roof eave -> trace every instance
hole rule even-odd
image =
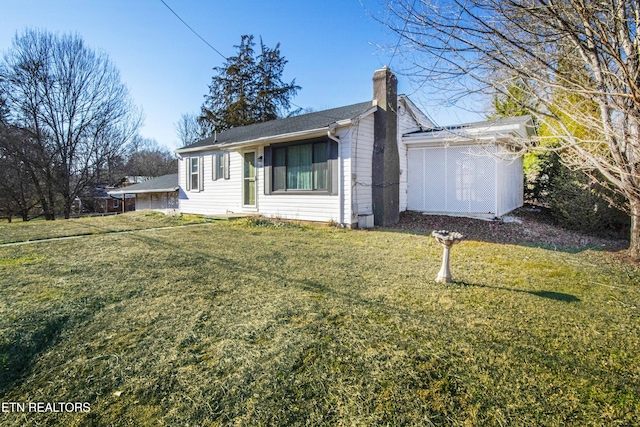
[[[472,132],[474,133],[444,131],[435,133],[406,135],[403,136],[404,142],[407,146],[424,146],[446,144],[456,145],[475,144],[495,144],[506,143],[522,137],[516,132],[496,132],[492,131],[484,132]]]
[[[529,125],[530,120],[524,120],[521,122],[515,123],[499,124],[501,123],[475,127],[471,126],[458,129],[445,129],[434,131],[403,135],[404,142],[408,145],[413,146],[420,146],[445,144],[467,144],[472,143],[476,144],[487,143],[508,143],[516,139],[525,139],[530,136]]]
[[[252,146],[265,145],[273,143],[286,142],[317,137],[325,135],[331,127],[343,127],[351,125],[354,119],[347,119],[335,122],[325,127],[277,135],[252,139],[238,142],[222,143],[190,148],[184,148],[175,150],[175,154],[185,154],[204,151],[231,149],[242,147],[248,148]],[[373,107],[357,117],[359,118],[363,117],[375,111],[378,107]]]
[[[162,193],[169,192],[178,191],[179,187],[175,185],[175,187],[160,189],[139,190],[127,191],[126,189],[110,191],[107,193],[110,195],[133,194],[148,193]]]

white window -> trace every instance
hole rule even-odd
[[[187,190],[192,191],[202,191],[202,158],[200,157],[185,158],[186,164],[186,178]]]
[[[220,152],[212,155],[212,180],[229,179],[229,170],[230,152]]]

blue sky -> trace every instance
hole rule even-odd
[[[222,65],[223,59],[189,30],[160,0],[0,0],[0,52],[6,52],[15,34],[29,27],[45,29],[54,32],[74,32],[83,37],[89,47],[106,52],[121,72],[121,79],[129,88],[135,103],[145,111],[145,125],[141,131],[143,136],[156,139],[160,144],[174,150],[180,145],[174,125],[183,113],[197,113],[208,90],[214,67]],[[287,81],[294,79],[302,88],[292,101],[299,106],[319,110],[372,99],[371,78],[375,70],[385,65],[400,66],[398,55],[389,63],[392,54],[378,46],[394,46],[397,40],[368,14],[381,15],[383,11],[377,0],[365,0],[366,10],[358,0],[248,0],[240,1],[218,0],[164,1],[206,40],[225,56],[232,56],[242,34],[252,34],[257,38],[262,37],[267,46],[274,47],[279,41],[282,54],[288,61],[283,78]],[[412,99],[441,125],[483,119],[458,108],[444,108],[430,98],[427,87],[418,92],[410,86],[408,79],[399,76],[399,92],[410,94]]]

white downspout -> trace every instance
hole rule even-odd
[[[343,157],[341,153],[341,149],[340,139],[337,137],[336,132],[337,125],[338,124],[334,123],[329,126],[327,133],[328,138],[338,143],[339,168],[338,175],[338,179],[339,211],[339,215],[338,222],[342,224],[344,213],[344,205],[343,182],[343,174],[344,170],[343,166]]]

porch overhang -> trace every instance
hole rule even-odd
[[[494,123],[486,122],[455,127],[436,129],[408,134],[402,136],[403,142],[409,147],[422,147],[452,145],[477,145],[489,144],[510,145],[519,140],[527,139],[531,136],[533,126],[530,119],[512,123],[504,123],[499,120]]]

